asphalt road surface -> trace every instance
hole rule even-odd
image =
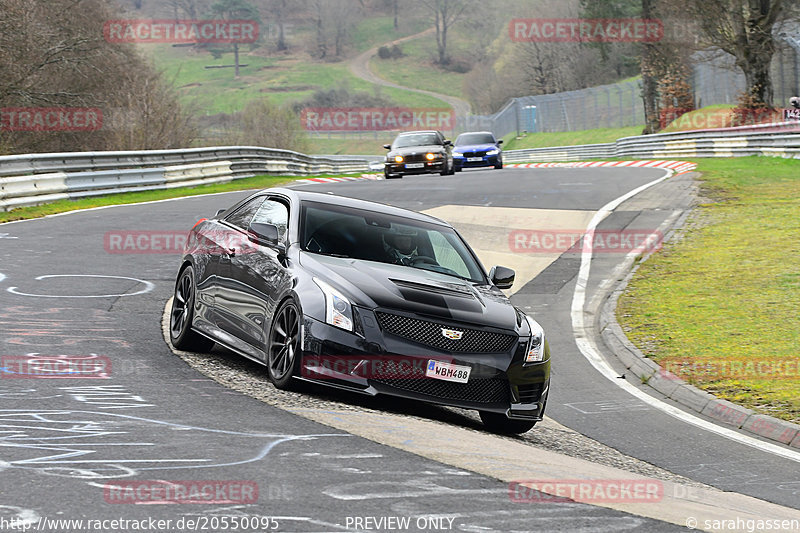
[[[179,236],[196,222],[248,194],[242,192],[100,209],[0,226],[0,355],[4,356],[0,395],[0,530],[81,531],[149,530],[129,524],[89,523],[93,520],[172,520],[160,530],[259,531],[677,531],[685,528],[649,509],[546,499],[520,504],[508,490],[515,468],[534,468],[552,453],[641,475],[740,494],[793,509],[800,508],[800,483],[798,463],[689,425],[633,397],[597,373],[576,346],[569,313],[580,263],[579,254],[531,249],[530,230],[545,228],[567,233],[584,228],[595,211],[612,200],[664,174],[656,169],[506,169],[499,171],[466,171],[451,177],[428,176],[307,186],[316,190],[374,200],[435,214],[452,221],[487,263],[496,259],[520,272],[512,299],[544,325],[554,355],[552,388],[546,421],[520,439],[500,438],[484,433],[471,415],[447,409],[312,390],[304,395],[281,393],[268,385],[257,367],[219,349],[190,366],[166,345],[161,329],[163,311],[174,284],[179,255],[151,249],[170,245],[163,239],[120,254],[110,237],[136,231]],[[690,200],[691,181],[674,177],[621,204],[599,229],[653,229],[686,209]],[[12,374],[22,361],[45,357],[82,357],[108,373],[97,378],[31,379]],[[216,493],[196,496],[193,503],[165,503],[135,487],[204,487],[213,481]],[[587,288],[589,306],[624,255],[607,253],[594,260]],[[492,467],[479,466],[459,445],[473,440],[497,450]],[[221,520],[248,519],[236,529],[223,527]]]

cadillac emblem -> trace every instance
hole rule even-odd
[[[453,340],[460,340],[464,333],[460,331],[441,328],[442,335],[447,338]]]

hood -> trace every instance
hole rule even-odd
[[[460,145],[454,146],[453,150],[458,152],[469,151],[489,151],[495,149],[500,149],[499,146],[491,143],[484,144],[476,144]]]
[[[510,330],[520,333],[518,312],[499,289],[490,285],[477,285],[465,280],[439,273],[405,266],[345,258],[338,258],[303,252],[299,259],[303,266],[343,292],[354,305],[375,309],[396,310],[413,313],[422,316]]]
[[[446,151],[444,146],[440,145],[424,145],[420,146],[414,146],[398,148],[393,148],[388,152],[387,156],[417,154],[421,154],[431,152],[437,152],[441,153]]]

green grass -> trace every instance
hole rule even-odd
[[[265,97],[274,105],[286,105],[309,98],[315,90],[332,88],[344,85],[353,91],[373,94],[377,91],[400,106],[417,107],[446,107],[445,103],[435,98],[399,89],[379,87],[353,76],[344,62],[332,63],[316,62],[306,58],[300,59],[291,56],[265,57],[244,52],[240,56],[240,63],[249,65],[240,69],[240,77],[237,81],[233,76],[233,69],[206,69],[205,66],[232,64],[233,54],[224,54],[219,60],[206,53],[194,53],[187,49],[162,46],[152,50],[153,59],[156,65],[180,92],[182,100],[207,114],[229,113],[241,110],[248,101]]]
[[[400,14],[399,29],[395,31],[392,16],[375,17],[363,20],[357,26],[352,34],[352,44],[355,49],[360,52],[365,51],[374,46],[382,45],[394,39],[400,38],[421,32],[431,25],[427,20],[422,19],[418,20],[410,20],[404,19]]]
[[[170,189],[112,194],[103,196],[73,200],[62,200],[38,206],[23,207],[7,212],[0,212],[0,223],[5,222],[35,218],[70,211],[110,205],[127,204],[204,194],[208,194],[232,191],[275,187],[303,177],[289,176],[272,176],[263,175],[231,181],[233,182]]]
[[[450,72],[440,68],[433,63],[436,48],[435,35],[426,35],[417,39],[400,44],[405,56],[397,59],[381,59],[376,56],[370,60],[370,69],[382,78],[407,87],[426,90],[457,97],[463,97],[463,83],[465,74]]]
[[[800,161],[761,157],[725,159],[701,160],[698,170],[703,172],[704,194],[716,201],[701,206],[692,214],[683,239],[668,244],[641,266],[619,302],[617,314],[630,339],[649,357],[673,370],[682,361],[696,362],[678,375],[716,395],[766,414],[800,423],[800,375],[798,371],[800,338],[800,216]],[[773,371],[737,370],[737,365],[760,363],[794,365]]]
[[[562,132],[529,133],[524,137],[517,139],[514,133],[507,135],[504,139],[504,149],[510,150],[515,149],[548,147],[578,145],[587,144],[609,143],[623,137],[641,135],[644,126],[633,126],[631,127],[597,129],[580,131]]]

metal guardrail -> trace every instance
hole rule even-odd
[[[728,157],[760,155],[800,158],[800,122],[783,122],[753,126],[747,126],[710,130],[703,130],[666,133],[622,138],[613,143],[540,148],[504,151],[504,162],[517,162],[576,161],[588,159],[628,158],[643,159],[714,157]]]
[[[291,151],[253,147],[215,147],[194,149],[145,151],[59,153],[0,156],[0,211],[62,199],[70,199],[114,193],[191,186],[229,181],[259,174],[309,175],[325,173],[352,173],[369,172],[371,163],[382,160],[381,156],[310,156]],[[613,143],[513,150],[504,151],[504,161],[509,163],[526,162],[576,161],[591,159],[629,158],[642,159],[725,157],[760,155],[800,158],[800,122],[784,122],[764,125],[668,133],[622,138]]]
[[[308,175],[327,173],[352,173],[368,171],[368,161],[358,157],[316,157],[291,151],[256,147],[214,147],[194,149],[143,151],[55,153],[0,156],[0,211],[63,199],[70,199],[114,193],[201,185],[229,181],[261,174]]]

